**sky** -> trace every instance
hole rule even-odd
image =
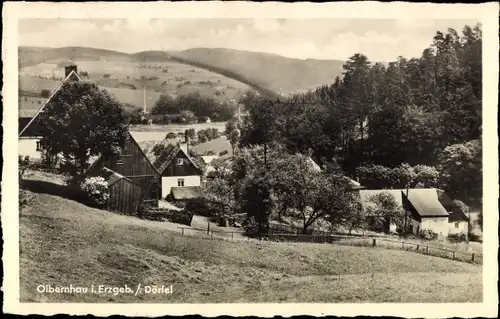
[[[365,54],[370,60],[385,62],[396,60],[397,56],[412,57],[419,57],[422,51],[431,44],[433,36],[439,31],[445,32],[450,27],[459,31],[466,25],[476,25],[476,20],[426,20],[353,19],[186,19],[176,19],[19,19],[19,45],[53,47],[79,46],[113,50],[129,53],[151,50],[160,50],[173,51],[199,47],[214,48],[224,48],[271,53],[293,58],[308,59],[333,59],[346,60],[355,53]]]

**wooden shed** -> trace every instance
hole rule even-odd
[[[125,177],[136,185],[140,186],[142,191],[141,196],[141,202],[147,205],[153,206],[157,206],[158,200],[161,193],[161,188],[160,177],[158,172],[139,145],[128,131],[125,147],[121,155],[100,156],[87,171],[86,176],[95,176],[99,174],[101,170],[105,167]]]
[[[135,184],[129,179],[105,167],[102,167],[100,175],[106,180],[110,195],[107,209],[110,211],[131,215],[135,214],[138,210],[142,199],[141,197],[142,193],[141,187]]]

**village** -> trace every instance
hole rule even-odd
[[[199,48],[176,52],[148,51],[129,53],[84,47],[44,48],[27,47],[20,50],[18,137],[20,280],[22,301],[153,302],[471,302],[481,300],[483,259],[481,24],[436,32],[423,50],[408,58],[400,56],[390,62],[370,61],[366,55],[358,52],[343,60],[298,59],[243,50]],[[91,295],[66,293],[50,295],[37,292],[37,285],[52,287],[133,286],[170,288],[168,296],[157,294]],[[247,65],[259,65],[258,73]]]
[[[105,207],[110,211],[122,214],[137,216],[151,208],[164,208],[154,210],[155,218],[162,214],[167,221],[173,213],[181,211],[187,207],[195,207],[204,197],[203,187],[216,169],[214,165],[218,167],[222,164],[231,166],[235,150],[228,137],[218,133],[213,140],[193,146],[190,135],[187,130],[178,134],[169,133],[159,140],[138,140],[134,132],[129,130],[126,134],[125,146],[121,154],[110,156],[96,156],[82,175],[72,181],[72,187],[76,186],[86,178],[102,177],[110,194]],[[405,212],[405,231],[418,237],[427,230],[436,235],[430,239],[454,237],[467,239],[474,232],[480,231],[478,223],[479,211],[469,208],[465,210],[457,208],[453,200],[442,190],[435,188],[427,188],[421,183],[412,188],[398,189],[373,189],[365,187],[355,180],[345,177],[349,181],[350,191],[356,194],[365,212],[369,211],[370,205],[375,205],[373,199],[380,195],[388,194],[393,197],[398,209]],[[39,127],[41,121],[37,121],[38,116],[43,113],[45,107],[57,93],[56,89],[35,114],[20,110],[19,156],[22,160],[39,162],[45,156]],[[62,83],[82,81],[77,71],[77,65],[66,66],[66,77]],[[388,234],[396,234],[402,230],[397,228],[396,223],[387,218],[379,230]],[[297,227],[275,223],[276,229],[296,233],[302,231]],[[313,171],[321,172],[322,168],[310,157],[305,158]],[[222,220],[225,226],[230,213],[217,213],[213,220]],[[239,108],[235,117],[236,124],[242,121]],[[370,216],[372,225],[376,224],[373,219],[385,217],[376,215]],[[243,219],[236,223],[241,226]],[[368,228],[364,230],[375,230]]]

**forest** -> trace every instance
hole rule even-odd
[[[399,57],[396,61],[386,64],[370,62],[367,56],[356,53],[344,64],[343,77],[334,79],[332,84],[319,87],[315,90],[285,98],[269,99],[249,94],[243,102],[250,115],[238,126],[240,131],[239,146],[244,147],[255,145],[264,145],[264,159],[279,143],[291,154],[309,152],[315,161],[322,165],[336,166],[346,175],[371,187],[386,188],[414,187],[420,185],[443,188],[452,198],[459,199],[474,207],[480,207],[482,195],[482,144],[481,140],[482,122],[482,32],[479,24],[474,26],[465,26],[460,33],[453,29],[437,33],[420,57],[410,58]]]

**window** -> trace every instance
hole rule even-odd
[[[184,187],[184,179],[178,179],[177,183],[178,187]]]
[[[177,160],[177,164],[178,166],[182,166],[184,162],[183,158],[178,158]]]
[[[455,228],[459,228],[459,224],[457,221],[455,224]]]
[[[36,141],[36,151],[42,151],[41,146],[41,141]]]

